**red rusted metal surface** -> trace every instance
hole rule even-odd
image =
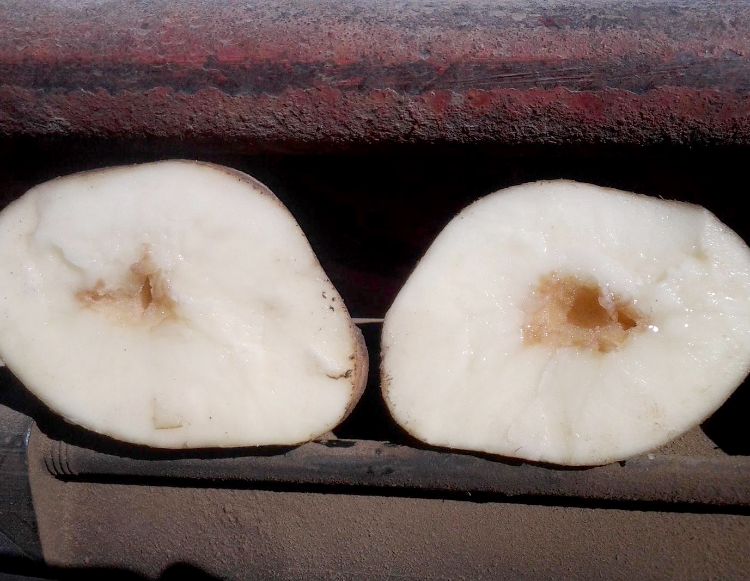
[[[739,1],[687,3],[674,0],[543,2],[512,0],[506,2],[437,0],[431,3],[398,1],[248,2],[193,0],[125,3],[73,0],[9,0],[0,5],[0,131],[5,137],[166,138],[230,142],[250,151],[278,149],[314,151],[319,147],[405,143],[508,144],[541,143],[653,143],[750,144],[750,4]]]

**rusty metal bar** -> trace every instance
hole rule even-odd
[[[682,504],[746,510],[750,505],[750,457],[699,458],[661,454],[651,455],[625,462],[585,469],[559,469],[523,463],[511,463],[465,454],[428,450],[371,441],[339,440],[311,443],[286,451],[264,455],[239,455],[228,457],[163,457],[158,458],[126,457],[105,453],[55,440],[46,440],[43,456],[48,472],[58,477],[75,480],[119,479],[149,481],[180,480],[196,485],[200,481],[215,484],[249,486],[266,484],[304,486],[351,487],[353,492],[364,487],[384,490],[425,491],[441,493],[484,494],[507,498],[518,497],[540,497],[569,500]]]
[[[582,0],[549,3],[541,0],[476,1],[438,0],[427,3],[405,0],[252,1],[239,3],[226,0],[161,0],[122,3],[87,0],[8,0],[0,6],[0,131],[4,137],[155,138],[232,143],[246,150],[316,151],[323,145],[329,148],[402,143],[493,144],[619,143],[749,144],[750,136],[750,4],[737,0],[718,2],[683,2],[676,0]]]

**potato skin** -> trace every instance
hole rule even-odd
[[[367,383],[369,368],[369,356],[364,338],[360,329],[352,322],[352,332],[355,343],[355,350],[353,354],[353,360],[354,370],[351,377],[352,383],[352,396],[351,401],[340,421],[345,420],[352,412],[361,398],[366,387]]]

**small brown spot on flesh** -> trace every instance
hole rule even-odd
[[[340,379],[348,379],[352,376],[353,370],[349,368],[346,372],[337,374],[327,374],[325,375],[331,379],[337,380]]]

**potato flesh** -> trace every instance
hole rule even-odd
[[[309,440],[334,428],[359,396],[362,359],[358,352],[358,336],[340,297],[324,273],[297,224],[278,200],[251,179],[216,167],[188,162],[165,162],[75,175],[38,186],[0,213],[0,354],[14,373],[35,394],[70,421],[115,438],[158,447],[189,447],[291,444]]]
[[[437,238],[400,293],[385,319],[383,343],[384,396],[395,420],[414,436],[431,444],[561,464],[588,465],[626,458],[665,443],[701,422],[719,406],[745,377],[750,359],[750,250],[735,234],[702,208],[568,182],[542,182],[505,190],[482,199],[459,214]],[[576,288],[589,288],[589,316],[602,317],[591,305],[593,293],[607,317],[588,327],[598,336],[586,338],[587,325],[573,325],[566,310],[575,302]],[[547,298],[540,290],[551,276],[559,281],[578,281],[569,289]],[[553,322],[541,335],[539,321]]]

